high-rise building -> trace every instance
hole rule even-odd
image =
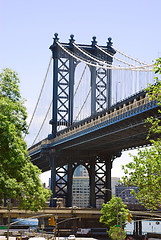
[[[80,165],[75,169],[74,173],[74,177],[77,176],[77,177],[84,176],[88,176],[88,172],[86,168],[82,165]]]
[[[72,204],[73,206],[82,207],[88,207],[89,205],[89,196],[90,192],[89,185],[89,178],[87,169],[83,166],[81,165],[79,165],[76,169],[74,173],[73,180],[73,197]],[[115,195],[115,185],[118,185],[118,181],[121,179],[117,177],[112,177],[111,180],[111,186],[112,194]],[[101,208],[104,201],[103,199],[98,199],[97,198],[96,203],[97,208]]]
[[[82,207],[82,208],[90,206],[89,205],[89,178],[87,169],[82,165],[79,165],[75,170],[73,178],[72,195],[72,206]]]
[[[119,182],[120,178],[118,177],[112,177],[111,180],[111,185],[112,195],[115,195],[115,186],[119,184]]]
[[[116,185],[115,188],[115,193],[117,197],[121,197],[124,203],[130,205],[139,204],[138,200],[136,199],[134,195],[130,193],[131,191],[132,190],[137,191],[137,188],[139,187],[133,186],[127,187],[127,186],[120,184],[121,185]]]
[[[84,208],[89,206],[89,177],[87,176],[74,176],[73,179],[73,187],[72,189],[73,191],[72,206],[76,206],[82,208],[80,207]]]

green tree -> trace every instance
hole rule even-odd
[[[122,239],[121,240],[126,238],[126,232],[123,228],[122,231],[120,227],[119,228],[115,226],[112,227],[111,226],[108,232],[108,233],[111,238],[111,239],[116,240]],[[121,236],[122,234],[122,238]]]
[[[5,198],[11,199],[15,199],[19,200],[19,207],[28,210],[36,211],[44,206],[45,202],[49,197],[50,192],[43,187],[40,180],[39,176],[41,172],[38,168],[31,163],[28,155],[26,142],[24,140],[24,135],[28,133],[26,121],[27,116],[23,101],[20,94],[19,87],[19,80],[17,74],[13,71],[7,68],[8,69],[4,69],[0,75],[0,202]]]
[[[138,191],[133,193],[140,203],[144,205],[148,209],[154,210],[161,206],[161,137],[160,139],[161,131],[161,122],[160,117],[156,119],[152,117],[149,117],[146,122],[149,128],[149,132],[147,137],[152,145],[151,148],[147,147],[144,149],[138,149],[137,156],[133,156],[133,161],[123,167],[125,175],[121,181],[127,186],[134,185],[138,187]],[[159,80],[159,76],[161,73],[161,58],[156,60],[154,70],[157,75],[155,78],[157,83],[153,86],[151,85],[147,88],[147,92],[149,96],[150,100],[156,100],[159,106],[161,103],[161,81]],[[157,112],[161,113],[160,108]]]
[[[118,236],[117,236],[119,240],[121,237],[120,235],[121,231],[120,227],[116,227],[118,221],[118,225],[122,226],[122,233],[123,233],[122,237],[125,236],[126,236],[124,229],[125,226],[128,219],[129,211],[126,207],[127,207],[123,202],[121,198],[120,197],[112,196],[112,198],[107,204],[103,203],[101,211],[102,215],[100,218],[100,222],[106,225],[109,229],[108,233],[109,235],[112,239],[116,239],[116,234],[115,234],[117,231]],[[118,220],[117,218],[118,215]]]

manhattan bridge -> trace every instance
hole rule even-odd
[[[148,130],[145,126],[145,121],[148,116],[158,117],[158,107],[156,101],[150,101],[144,89],[150,84],[155,84],[153,68],[155,64],[149,64],[129,56],[114,47],[110,37],[104,46],[98,45],[96,37],[92,38],[91,44],[77,44],[72,34],[67,43],[61,43],[56,32],[50,49],[52,54],[38,99],[32,116],[29,125],[29,130],[30,134],[26,138],[31,144],[28,150],[32,162],[38,166],[43,172],[51,170],[51,183],[52,197],[50,202],[50,206],[55,206],[56,202],[52,199],[60,198],[64,198],[66,207],[72,206],[72,184],[74,171],[78,166],[82,165],[87,169],[89,176],[89,186],[90,190],[89,205],[93,207],[97,207],[97,202],[101,199],[106,203],[111,197],[111,192],[102,189],[111,189],[111,173],[112,163],[116,157],[121,156],[121,152],[129,149],[133,149],[139,146],[146,146],[150,143],[146,138]]]

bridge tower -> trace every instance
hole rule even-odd
[[[53,100],[52,119],[49,121],[52,126],[52,134],[55,138],[57,131],[57,127],[62,125],[67,126],[72,125],[73,121],[73,104],[74,88],[75,74],[75,70],[80,61],[71,56],[67,52],[63,51],[58,44],[59,39],[57,33],[55,33],[54,41],[50,48],[52,52],[53,62]],[[95,66],[89,66],[90,70],[91,78],[91,115],[96,113],[105,109],[111,105],[111,69],[96,68]],[[111,38],[108,38],[107,46],[101,46],[103,50],[107,51],[110,55],[109,56],[102,52],[98,49],[96,47],[97,42],[94,36],[91,45],[79,45],[85,52],[102,60],[111,65],[113,60],[112,56],[116,53],[112,46]],[[64,43],[63,45],[69,52],[74,54],[89,61],[89,58],[82,53],[77,50],[73,44],[75,42],[74,35],[70,35],[69,43]]]
[[[60,198],[66,198],[66,207],[70,207],[72,203],[72,179],[74,171],[80,164],[84,165],[87,169],[89,174],[90,194],[90,204],[92,207],[96,207],[96,203],[98,199],[103,198],[106,203],[111,197],[111,191],[102,192],[102,188],[111,189],[111,175],[112,161],[117,154],[101,154],[97,155],[94,153],[85,153],[83,158],[79,159],[79,153],[71,152],[67,152],[65,157],[63,154],[61,162],[61,152],[54,150],[50,150],[49,158],[51,169],[51,189],[53,194],[51,199],[50,206],[55,206],[56,202],[55,199]],[[86,56],[75,47],[74,35],[71,35],[68,43],[61,44],[64,48],[60,47],[58,35],[55,32],[53,44],[49,47],[52,52],[53,64],[53,96],[52,119],[49,121],[52,126],[52,133],[49,137],[54,139],[57,135],[57,130],[58,126],[71,126],[73,123],[73,99],[74,91],[75,71],[77,66],[80,62],[80,59],[85,59],[92,62],[91,57]],[[90,72],[91,96],[91,116],[111,106],[111,84],[112,78],[110,69],[97,68],[96,66],[89,66]],[[101,46],[102,49],[110,55],[108,55],[99,50],[96,46],[97,44],[96,37],[93,37],[91,45],[77,44],[82,50],[91,56],[98,58],[107,63],[112,64],[115,51],[112,47],[112,43],[111,38],[108,38],[107,46]],[[79,60],[73,56],[79,56]]]

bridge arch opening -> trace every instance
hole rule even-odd
[[[76,66],[75,73],[74,92],[74,102],[73,118],[75,122],[79,121],[91,115],[91,88],[90,84],[91,78],[91,73],[89,67],[85,64],[81,62]]]
[[[81,165],[79,165],[75,170],[73,176],[72,193],[72,206],[81,207],[79,208],[89,207],[90,190],[89,183],[89,176],[88,171],[85,166]]]

